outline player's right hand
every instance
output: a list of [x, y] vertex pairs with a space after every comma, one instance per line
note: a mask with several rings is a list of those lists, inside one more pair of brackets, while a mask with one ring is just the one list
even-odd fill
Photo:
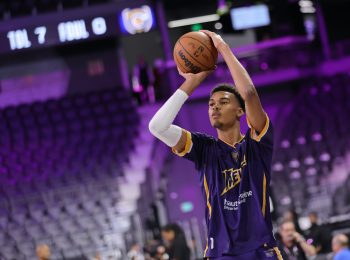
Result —
[[223, 45], [227, 45], [227, 44], [220, 35], [208, 30], [200, 30], [200, 32], [202, 32], [206, 34], [212, 39], [214, 45], [218, 50], [219, 48], [219, 46], [223, 44]]

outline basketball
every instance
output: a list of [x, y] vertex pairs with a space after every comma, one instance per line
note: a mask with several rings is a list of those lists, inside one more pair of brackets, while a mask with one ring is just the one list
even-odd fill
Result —
[[180, 37], [175, 44], [173, 53], [175, 62], [177, 66], [182, 72], [187, 73], [198, 73], [202, 71], [213, 70], [217, 61], [218, 53], [210, 37], [202, 32], [189, 32]]

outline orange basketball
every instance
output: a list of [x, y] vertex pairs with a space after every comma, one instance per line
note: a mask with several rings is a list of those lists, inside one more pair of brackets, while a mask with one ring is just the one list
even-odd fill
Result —
[[198, 73], [202, 71], [213, 70], [217, 61], [218, 53], [210, 37], [202, 32], [189, 32], [180, 37], [176, 43], [173, 51], [174, 59], [177, 65], [182, 72], [187, 73]]

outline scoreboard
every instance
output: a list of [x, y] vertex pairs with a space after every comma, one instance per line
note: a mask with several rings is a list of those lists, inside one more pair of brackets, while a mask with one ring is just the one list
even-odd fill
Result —
[[43, 46], [51, 46], [71, 42], [91, 39], [95, 39], [108, 36], [112, 36], [117, 34], [117, 26], [115, 25], [113, 17], [109, 16], [96, 16], [98, 17], [80, 18], [48, 24], [38, 24], [34, 26], [16, 28], [16, 29], [1, 32], [0, 37], [0, 52], [4, 53], [5, 52], [14, 51], [24, 49], [31, 49]]
[[143, 6], [131, 9], [129, 7], [119, 11], [102, 12], [96, 15], [99, 12], [87, 13], [73, 13], [68, 16], [61, 13], [54, 13], [51, 18], [46, 15], [47, 20], [40, 17], [29, 17], [22, 21], [12, 24], [12, 20], [0, 23], [0, 54], [25, 50], [36, 49], [44, 47], [53, 46], [110, 37], [115, 37], [120, 34], [125, 34], [127, 29], [127, 33], [132, 34], [149, 31], [155, 27], [153, 12], [150, 6]]

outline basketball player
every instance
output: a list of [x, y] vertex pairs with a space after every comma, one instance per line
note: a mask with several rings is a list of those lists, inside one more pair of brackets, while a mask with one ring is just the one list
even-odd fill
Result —
[[[272, 225], [269, 211], [270, 173], [273, 144], [273, 129], [269, 119], [262, 107], [256, 90], [247, 72], [236, 58], [227, 44], [220, 36], [212, 32], [202, 30], [212, 39], [215, 46], [223, 57], [231, 73], [235, 86], [222, 84], [214, 88], [210, 94], [208, 113], [211, 124], [217, 131], [218, 138], [195, 132], [190, 132], [177, 126], [172, 123], [185, 101], [207, 76], [210, 72], [206, 71], [195, 74], [178, 72], [186, 79], [180, 87], [157, 112], [149, 123], [149, 129], [153, 135], [172, 148], [174, 153], [194, 162], [199, 174], [203, 194], [207, 206], [205, 212], [208, 231], [207, 245], [203, 257], [207, 259], [233, 260], [282, 259], [276, 245], [272, 232]], [[240, 118], [246, 113], [249, 129], [244, 136], [240, 130]]]

